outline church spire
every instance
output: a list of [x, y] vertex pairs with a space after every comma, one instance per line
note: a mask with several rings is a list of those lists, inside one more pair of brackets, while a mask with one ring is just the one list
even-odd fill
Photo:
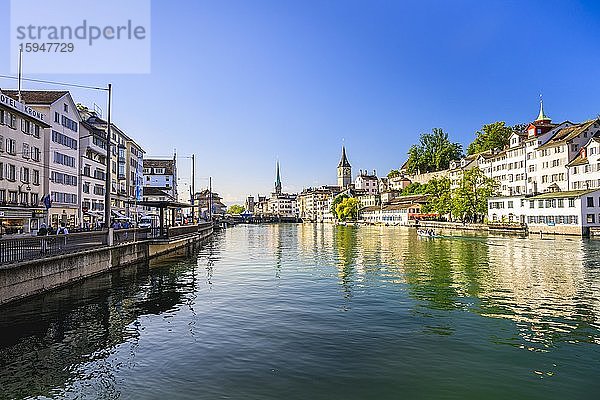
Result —
[[282, 186], [281, 182], [280, 173], [279, 161], [277, 161], [276, 166], [276, 174], [275, 189], [275, 193], [277, 194], [281, 194]]
[[543, 107], [543, 102], [542, 95], [540, 95], [540, 109], [539, 114], [536, 120], [537, 121], [551, 121], [551, 119], [547, 116], [545, 115]]
[[340, 167], [350, 167], [350, 164], [346, 156], [345, 147], [346, 146], [342, 146], [342, 155], [340, 161], [338, 165], [338, 169]]

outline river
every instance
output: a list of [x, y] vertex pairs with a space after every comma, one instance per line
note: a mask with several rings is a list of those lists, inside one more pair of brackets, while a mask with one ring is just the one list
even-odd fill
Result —
[[113, 399], [476, 399], [572, 399], [597, 398], [600, 387], [600, 241], [561, 238], [544, 240], [446, 232], [444, 238], [418, 238], [414, 230], [400, 227], [341, 227], [319, 224], [241, 225], [215, 235], [192, 258], [163, 260], [156, 265], [127, 268], [80, 282], [68, 287], [0, 308], [0, 398]]

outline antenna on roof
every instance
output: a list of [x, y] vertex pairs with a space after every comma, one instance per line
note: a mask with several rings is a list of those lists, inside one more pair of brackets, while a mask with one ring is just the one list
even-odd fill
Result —
[[95, 113], [96, 113], [99, 118], [102, 118], [102, 109], [99, 105], [94, 102], [93, 105], [93, 109]]
[[21, 90], [22, 70], [22, 54], [23, 52], [21, 47], [19, 47], [19, 52], [18, 71], [18, 102], [22, 102]]

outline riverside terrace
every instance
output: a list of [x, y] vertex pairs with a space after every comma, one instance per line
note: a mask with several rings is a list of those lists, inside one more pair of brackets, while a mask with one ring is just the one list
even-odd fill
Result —
[[112, 229], [64, 235], [41, 236], [37, 237], [0, 238], [0, 304], [6, 303], [44, 292], [88, 277], [100, 274], [129, 265], [139, 264], [146, 265], [157, 257], [175, 252], [179, 254], [188, 254], [213, 234], [214, 222], [207, 222], [178, 226], [162, 224], [169, 219], [164, 219], [159, 227], [140, 229]]

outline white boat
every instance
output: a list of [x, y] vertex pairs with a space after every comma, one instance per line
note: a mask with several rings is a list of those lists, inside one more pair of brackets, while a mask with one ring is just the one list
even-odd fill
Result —
[[441, 236], [437, 235], [433, 229], [418, 229], [417, 231], [417, 235], [420, 237], [425, 237], [432, 238], [439, 237]]

